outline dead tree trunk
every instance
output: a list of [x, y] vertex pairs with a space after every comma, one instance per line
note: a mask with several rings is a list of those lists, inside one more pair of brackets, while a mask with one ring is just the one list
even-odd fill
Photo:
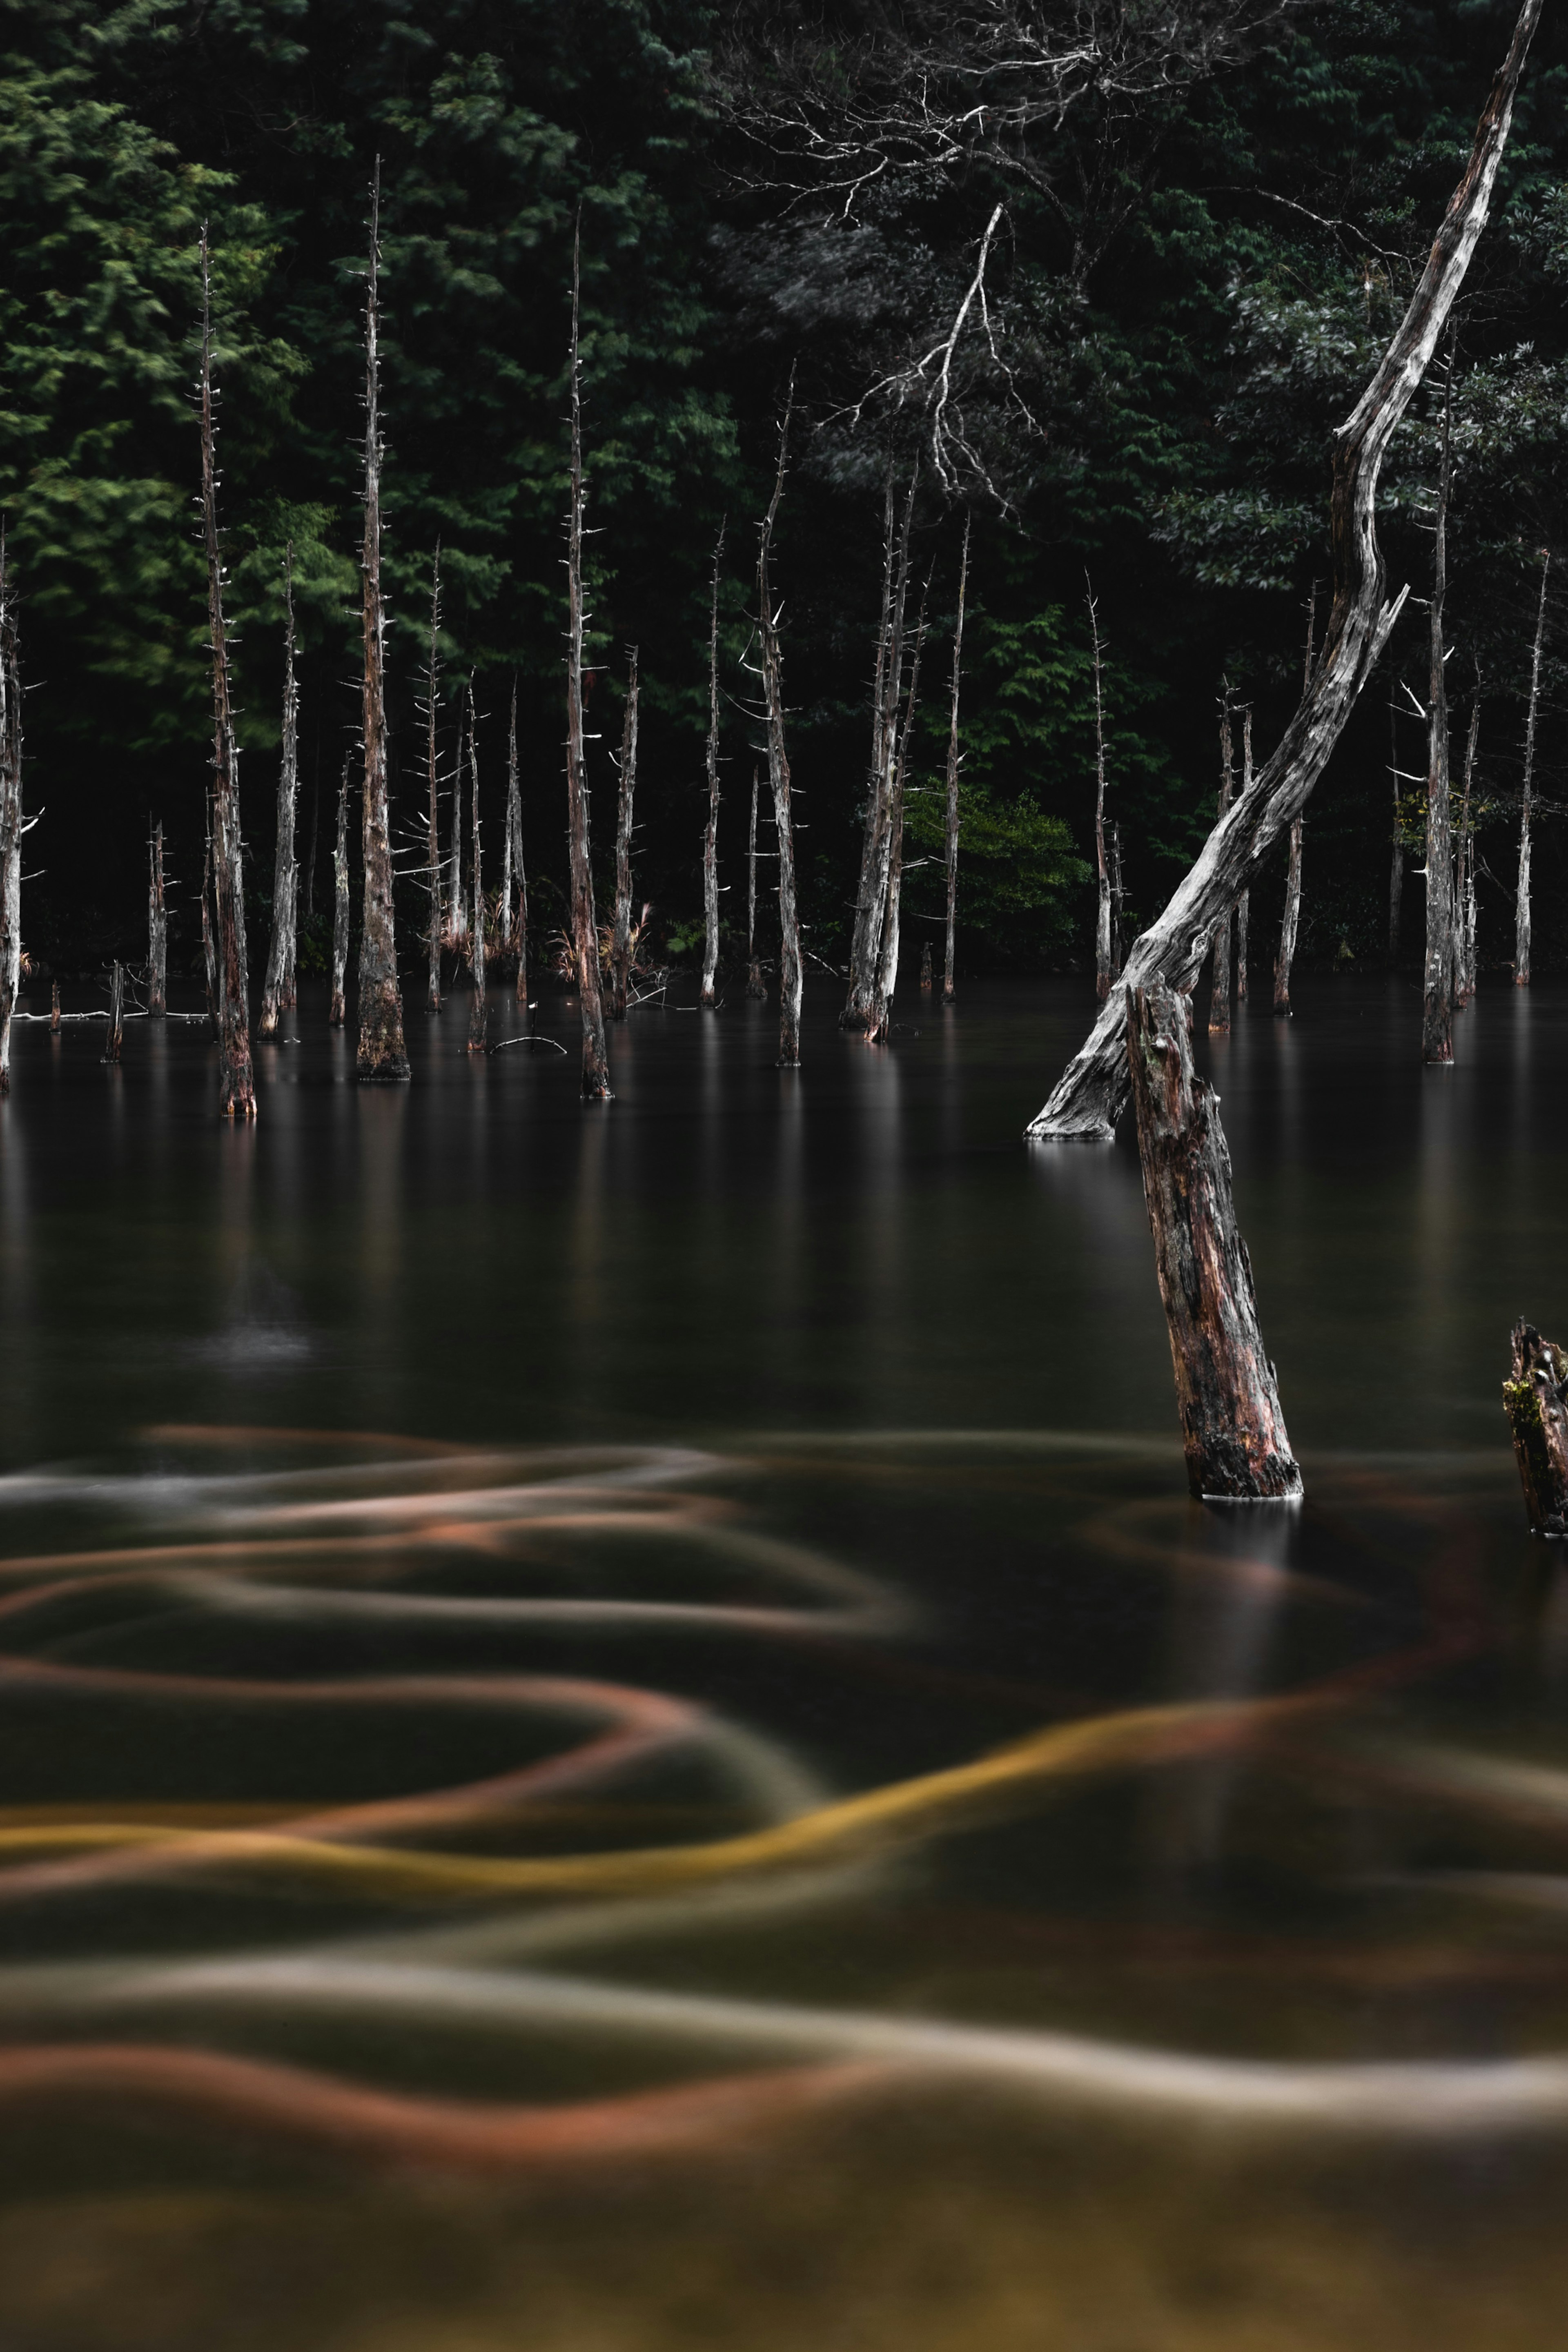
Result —
[[347, 828], [350, 761], [352, 755], [346, 755], [340, 787], [335, 848], [333, 857], [334, 890], [334, 919], [330, 1027], [342, 1028], [345, 1021], [345, 989], [350, 929], [350, 892], [348, 839]]
[[1167, 1318], [1191, 1492], [1195, 1497], [1297, 1500], [1302, 1496], [1301, 1475], [1289, 1447], [1274, 1371], [1262, 1342], [1250, 1260], [1235, 1219], [1229, 1156], [1213, 1090], [1194, 1076], [1184, 1007], [1175, 992], [1158, 985], [1130, 991], [1127, 1036], [1145, 1199], [1154, 1240], [1159, 1284]]
[[271, 933], [258, 1028], [261, 1036], [276, 1034], [281, 1010], [291, 1009], [296, 1002], [296, 917], [298, 870], [294, 856], [298, 782], [297, 755], [298, 692], [295, 667], [295, 630], [292, 597], [290, 542], [285, 550], [285, 666]]
[[481, 1054], [486, 1052], [488, 1014], [487, 988], [487, 911], [483, 883], [477, 751], [477, 717], [471, 676], [468, 687], [468, 763], [472, 814], [472, 901], [471, 924], [473, 992], [468, 1051]]
[[772, 497], [761, 528], [758, 562], [760, 661], [763, 679], [768, 758], [776, 835], [781, 941], [779, 1066], [798, 1066], [800, 1060], [800, 1016], [803, 994], [803, 976], [795, 870], [790, 771], [786, 753], [781, 645], [771, 583], [772, 540], [785, 478], [794, 377], [781, 425], [778, 463]]
[[528, 1003], [528, 908], [517, 740], [517, 689], [514, 673], [511, 699], [509, 746], [509, 824], [510, 830], [510, 859], [515, 901], [514, 941], [517, 957], [516, 1002], [526, 1009]]
[[458, 749], [455, 767], [447, 890], [445, 939], [459, 961], [468, 948], [468, 918], [463, 888], [463, 770], [462, 730], [459, 718]]
[[1466, 753], [1458, 855], [1458, 908], [1456, 1003], [1466, 1007], [1474, 998], [1477, 981], [1477, 907], [1473, 806], [1473, 776], [1478, 746], [1481, 703], [1478, 667], [1476, 693], [1472, 704]]
[[1516, 896], [1515, 985], [1530, 985], [1531, 948], [1531, 866], [1533, 771], [1547, 588], [1551, 561], [1550, 549], [1542, 550], [1542, 574], [1528, 708], [1521, 800], [1520, 845]]
[[502, 880], [499, 909], [499, 932], [502, 954], [509, 957], [516, 952], [515, 891], [516, 846], [521, 832], [520, 782], [516, 735], [517, 684], [514, 670], [510, 713], [507, 790], [503, 839]]
[[[1246, 1003], [1248, 993], [1248, 961], [1249, 890], [1243, 889], [1237, 903], [1237, 994], [1238, 1002]], [[1242, 789], [1244, 793], [1250, 790], [1253, 775], [1252, 734], [1253, 706], [1247, 705], [1243, 713], [1243, 759]]]
[[[1113, 820], [1110, 830], [1112, 899], [1112, 951], [1114, 972], [1119, 975], [1121, 969], [1124, 929], [1124, 896], [1119, 823]], [[1246, 902], [1244, 893], [1242, 904], [1244, 910]]]
[[1450, 339], [1435, 523], [1433, 586], [1429, 610], [1430, 631], [1425, 961], [1422, 1052], [1424, 1063], [1447, 1065], [1453, 1061], [1452, 1003], [1454, 924], [1448, 730], [1443, 634], [1446, 589], [1447, 525], [1451, 465], [1451, 401], [1454, 352]]
[[909, 571], [909, 544], [919, 472], [918, 458], [911, 476], [901, 528], [895, 537], [891, 474], [889, 469], [885, 514], [885, 552], [882, 611], [874, 681], [873, 755], [850, 958], [848, 992], [840, 1022], [844, 1027], [866, 1027], [869, 1022], [879, 967], [882, 925], [886, 914], [890, 853], [890, 823], [903, 668], [904, 618]]
[[954, 638], [946, 787], [945, 861], [946, 887], [946, 914], [943, 1002], [952, 1003], [955, 993], [955, 939], [956, 880], [960, 829], [959, 808], [959, 720], [963, 646], [972, 514], [966, 514], [963, 546]]
[[919, 677], [926, 626], [925, 613], [926, 598], [923, 594], [917, 625], [908, 694], [900, 728], [893, 796], [889, 818], [889, 857], [888, 903], [884, 919], [877, 983], [867, 1034], [872, 1042], [888, 1042], [900, 959], [902, 860], [908, 758], [918, 699]]
[[212, 912], [214, 890], [213, 863], [212, 797], [209, 793], [206, 810], [206, 828], [202, 889], [202, 934], [206, 1005], [215, 1037], [222, 1038], [218, 1001], [216, 949]]
[[704, 955], [700, 996], [702, 1007], [714, 1007], [719, 947], [719, 888], [717, 874], [717, 827], [720, 800], [719, 748], [720, 712], [718, 674], [718, 615], [719, 570], [724, 541], [724, 527], [721, 523], [714, 554], [710, 611], [710, 724], [707, 751], [708, 813], [704, 839], [704, 899], [705, 919]]
[[112, 967], [105, 1054], [101, 1058], [105, 1065], [119, 1065], [121, 1058], [123, 1012], [123, 967], [117, 958]]
[[50, 1026], [51, 1034], [58, 1034], [61, 1022], [59, 989], [58, 981], [51, 982], [51, 1005]]
[[580, 228], [574, 236], [570, 365], [571, 393], [571, 456], [568, 546], [567, 772], [572, 929], [583, 1029], [582, 1094], [586, 1100], [612, 1100], [602, 1007], [594, 889], [590, 858], [589, 794], [585, 769], [583, 709], [583, 658], [584, 623], [582, 565], [584, 499], [579, 349]]
[[[1224, 911], [1214, 932], [1213, 966], [1209, 1025], [1211, 1034], [1228, 1034], [1230, 1026], [1230, 910]], [[1230, 805], [1234, 782], [1234, 770], [1229, 686], [1226, 681], [1222, 694], [1220, 711], [1220, 740], [1221, 760], [1217, 801], [1218, 816], [1223, 819]]]
[[199, 390], [204, 540], [206, 559], [215, 730], [212, 860], [216, 940], [216, 1009], [221, 1054], [220, 1113], [229, 1117], [254, 1118], [256, 1110], [248, 1028], [247, 985], [237, 763], [222, 597], [223, 568], [216, 517], [216, 488], [208, 243], [205, 224], [200, 241], [203, 310]]
[[163, 826], [161, 821], [156, 824], [150, 845], [149, 945], [149, 975], [148, 1013], [153, 1018], [166, 1016], [167, 925], [164, 880]]
[[373, 186], [366, 310], [366, 428], [364, 480], [363, 733], [365, 762], [362, 809], [363, 904], [358, 979], [359, 1042], [355, 1074], [362, 1082], [405, 1082], [409, 1076], [395, 950], [388, 795], [386, 730], [384, 696], [385, 623], [381, 584], [380, 475], [384, 452], [379, 418], [379, 157]]
[[1389, 905], [1388, 961], [1390, 971], [1396, 969], [1399, 950], [1405, 856], [1401, 830], [1400, 803], [1400, 776], [1397, 750], [1398, 682], [1390, 681], [1390, 765], [1392, 782], [1392, 850]]
[[437, 1015], [441, 1009], [441, 960], [443, 931], [443, 892], [438, 824], [437, 721], [439, 682], [440, 577], [440, 543], [437, 540], [433, 558], [429, 639], [426, 680], [427, 797], [426, 825], [426, 871], [429, 908], [426, 939], [427, 959], [427, 1012]]
[[[1273, 1010], [1276, 1016], [1290, 1018], [1289, 992], [1300, 910], [1303, 819], [1297, 814], [1290, 825], [1286, 889], [1279, 945], [1277, 956], [1274, 978]], [[1316, 581], [1310, 591], [1302, 695], [1306, 695], [1310, 687], [1315, 625]]]
[[[628, 682], [618, 774], [616, 896], [611, 955], [609, 1018], [618, 1020], [626, 1016], [630, 981], [632, 911], [631, 846], [638, 741], [638, 658], [637, 647], [630, 648]], [[711, 1003], [705, 954], [704, 1003]]]
[[21, 689], [16, 603], [9, 578], [3, 520], [0, 520], [0, 1097], [9, 1093], [12, 1026], [20, 983], [21, 951], [20, 921], [21, 845], [23, 832]]
[[1111, 937], [1112, 921], [1111, 889], [1105, 826], [1105, 797], [1106, 782], [1102, 698], [1102, 649], [1098, 629], [1097, 607], [1087, 572], [1086, 588], [1091, 635], [1097, 790], [1095, 821], [1095, 835], [1098, 897], [1096, 940], [1096, 992], [1101, 1003], [1109, 997], [1113, 979]]
[[[1276, 751], [1213, 835], [1161, 916], [1136, 942], [1123, 977], [1126, 987], [1190, 986], [1198, 972], [1213, 920], [1249, 882], [1264, 856], [1304, 806], [1381, 653], [1404, 596], [1386, 606], [1374, 522], [1375, 493], [1383, 456], [1439, 340], [1486, 219], [1524, 61], [1540, 13], [1541, 0], [1524, 0], [1507, 57], [1479, 121], [1476, 142], [1405, 314], [1362, 399], [1337, 438], [1331, 503], [1336, 591], [1321, 656], [1306, 695]], [[1042, 1138], [1103, 1138], [1111, 1135], [1130, 1088], [1123, 1007], [1113, 994], [1028, 1132]]]
[[749, 999], [761, 1000], [766, 995], [762, 980], [760, 962], [755, 950], [757, 827], [760, 777], [757, 769], [753, 767], [751, 802], [748, 854], [748, 923], [747, 944], [748, 973], [746, 993]]
[[1568, 1360], [1559, 1347], [1542, 1339], [1537, 1328], [1521, 1318], [1512, 1330], [1510, 1378], [1503, 1382], [1505, 1410], [1509, 1418], [1531, 1532], [1562, 1539], [1568, 1532]]
[[919, 985], [922, 993], [930, 993], [934, 987], [934, 971], [931, 944], [929, 940], [922, 944]]

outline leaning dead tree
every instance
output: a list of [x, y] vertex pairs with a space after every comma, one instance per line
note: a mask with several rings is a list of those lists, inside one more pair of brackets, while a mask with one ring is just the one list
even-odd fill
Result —
[[1560, 1347], [1543, 1339], [1535, 1328], [1521, 1318], [1512, 1330], [1510, 1377], [1503, 1384], [1504, 1407], [1509, 1417], [1531, 1532], [1560, 1539], [1568, 1534], [1568, 1360]]
[[758, 769], [754, 765], [752, 783], [748, 849], [747, 998], [761, 1000], [764, 995], [760, 962], [755, 949], [757, 828], [760, 780]]
[[384, 450], [379, 415], [379, 330], [378, 309], [380, 165], [378, 157], [373, 184], [366, 302], [366, 427], [364, 469], [363, 736], [364, 755], [363, 803], [363, 909], [358, 975], [359, 1041], [355, 1073], [361, 1081], [405, 1081], [409, 1076], [395, 950], [388, 801], [387, 740], [384, 694], [385, 620], [381, 582], [382, 539], [380, 486]]
[[1532, 652], [1531, 688], [1528, 703], [1521, 814], [1520, 844], [1516, 893], [1515, 985], [1530, 985], [1531, 948], [1531, 868], [1533, 772], [1540, 688], [1541, 663], [1545, 623], [1547, 587], [1551, 563], [1551, 550], [1543, 548], [1536, 630]]
[[334, 923], [329, 1026], [336, 1028], [345, 1025], [345, 991], [350, 929], [350, 887], [348, 835], [348, 806], [351, 753], [345, 756], [340, 785], [335, 846], [333, 856], [334, 896]]
[[528, 1004], [527, 953], [528, 944], [528, 905], [517, 739], [517, 683], [513, 674], [509, 737], [507, 891], [503, 914], [509, 927], [517, 960], [516, 1002], [526, 1008]]
[[1159, 1286], [1166, 1313], [1190, 1486], [1194, 1496], [1256, 1501], [1300, 1499], [1301, 1474], [1289, 1448], [1275, 1374], [1263, 1343], [1250, 1260], [1235, 1216], [1229, 1156], [1213, 1090], [1194, 1076], [1184, 1005], [1172, 990], [1158, 984], [1129, 991], [1126, 1010], [1129, 1057], [1146, 1205], [1154, 1239]]
[[237, 776], [238, 765], [222, 595], [224, 573], [217, 521], [209, 255], [205, 224], [201, 231], [202, 330], [199, 393], [203, 532], [206, 562], [214, 710], [214, 785], [212, 796], [212, 867], [216, 932], [216, 1010], [221, 1065], [220, 1111], [226, 1116], [251, 1118], [256, 1112], [248, 1028], [247, 978], [243, 900], [242, 847]]
[[[1331, 501], [1335, 593], [1322, 651], [1307, 691], [1274, 754], [1220, 823], [1163, 911], [1134, 944], [1122, 977], [1123, 988], [1192, 987], [1214, 922], [1252, 880], [1264, 856], [1303, 809], [1384, 647], [1406, 592], [1386, 604], [1373, 512], [1382, 457], [1439, 340], [1485, 221], [1541, 0], [1525, 0], [1508, 54], [1480, 119], [1475, 143], [1408, 308], [1368, 387], [1337, 438]], [[1109, 1138], [1129, 1095], [1124, 1007], [1115, 992], [1028, 1132], [1041, 1138]]]
[[438, 820], [437, 719], [439, 684], [440, 576], [440, 544], [437, 539], [432, 563], [431, 603], [426, 689], [427, 807], [426, 812], [426, 885], [429, 899], [426, 938], [427, 963], [427, 1011], [438, 1014], [441, 1008], [441, 961], [443, 932], [443, 895]]
[[161, 820], [156, 825], [149, 844], [149, 919], [148, 1011], [151, 1017], [158, 1018], [166, 1016], [167, 976], [167, 924], [163, 860], [163, 825]]
[[1096, 781], [1095, 836], [1098, 898], [1096, 934], [1096, 995], [1102, 1003], [1108, 998], [1113, 979], [1111, 883], [1107, 846], [1105, 814], [1106, 774], [1102, 698], [1102, 646], [1099, 632], [1096, 601], [1086, 572], [1086, 590], [1090, 630], [1095, 732]]
[[952, 1003], [955, 992], [955, 924], [957, 868], [960, 828], [959, 824], [959, 722], [963, 643], [972, 514], [966, 514], [954, 637], [946, 783], [945, 839], [946, 918], [943, 1002]]
[[1450, 815], [1450, 786], [1444, 614], [1447, 578], [1447, 527], [1451, 479], [1451, 423], [1454, 352], [1450, 336], [1435, 517], [1432, 593], [1429, 607], [1429, 681], [1426, 889], [1426, 949], [1424, 980], [1422, 1055], [1425, 1063], [1445, 1065], [1453, 1061], [1452, 1023], [1455, 931]]
[[883, 587], [873, 690], [873, 748], [849, 963], [849, 985], [840, 1022], [846, 1027], [862, 1027], [868, 1022], [875, 994], [881, 947], [881, 928], [887, 904], [891, 838], [891, 815], [904, 664], [904, 626], [910, 557], [910, 537], [919, 470], [912, 469], [901, 528], [897, 532], [890, 465], [885, 503]]
[[285, 550], [285, 664], [271, 937], [258, 1032], [265, 1037], [277, 1034], [280, 1012], [293, 1008], [296, 1002], [296, 928], [298, 881], [295, 844], [298, 779], [297, 749], [298, 705], [290, 543]]
[[[1230, 912], [1226, 908], [1214, 932], [1213, 968], [1209, 1027], [1211, 1034], [1228, 1034], [1230, 1027]], [[1229, 808], [1234, 784], [1234, 767], [1229, 684], [1225, 681], [1220, 702], [1220, 774], [1217, 796], [1217, 814], [1222, 820]]]
[[800, 1016], [804, 991], [795, 867], [790, 772], [785, 745], [782, 651], [778, 629], [780, 609], [773, 604], [771, 572], [773, 536], [786, 476], [789, 431], [793, 408], [793, 376], [780, 430], [778, 464], [772, 496], [760, 530], [758, 565], [758, 636], [769, 771], [776, 835], [781, 940], [779, 1067], [800, 1065]]
[[710, 724], [707, 747], [708, 812], [704, 837], [703, 868], [705, 927], [700, 1004], [711, 1009], [715, 1003], [719, 944], [719, 891], [717, 860], [717, 831], [720, 800], [720, 713], [718, 658], [718, 614], [720, 571], [725, 535], [722, 520], [714, 551], [711, 589], [710, 642]]
[[585, 766], [583, 702], [584, 610], [583, 563], [584, 495], [583, 463], [580, 355], [580, 226], [574, 234], [570, 357], [570, 490], [567, 534], [568, 616], [566, 760], [572, 938], [583, 1028], [582, 1091], [584, 1099], [611, 1100], [600, 985], [596, 920], [590, 853], [589, 794]]
[[471, 866], [472, 870], [471, 961], [473, 989], [468, 1051], [474, 1054], [486, 1051], [488, 1014], [486, 982], [486, 905], [483, 884], [477, 745], [477, 719], [472, 676], [468, 684], [468, 763], [472, 815]]
[[4, 530], [0, 525], [0, 1096], [9, 1092], [11, 1033], [20, 983], [21, 958], [20, 913], [21, 844], [25, 828], [23, 810], [21, 692], [16, 600], [8, 572]]
[[609, 1018], [617, 1020], [626, 1018], [632, 955], [632, 877], [631, 855], [638, 741], [638, 655], [636, 646], [629, 649], [628, 682], [618, 768], [616, 892], [612, 933]]

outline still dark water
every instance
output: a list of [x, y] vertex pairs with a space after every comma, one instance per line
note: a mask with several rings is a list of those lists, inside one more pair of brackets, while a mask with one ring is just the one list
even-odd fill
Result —
[[[1458, 1067], [1423, 1073], [1412, 987], [1355, 979], [1304, 984], [1293, 1024], [1254, 1010], [1212, 1054], [1269, 1343], [1310, 1498], [1300, 1514], [1190, 1505], [1133, 1150], [1026, 1150], [1020, 1134], [1089, 1015], [1082, 983], [971, 988], [951, 1011], [908, 997], [889, 1050], [841, 1038], [822, 982], [799, 1074], [775, 1071], [773, 1007], [638, 1013], [613, 1041], [615, 1105], [580, 1106], [574, 1054], [465, 1055], [466, 1003], [411, 1023], [412, 1087], [365, 1091], [313, 1001], [291, 1045], [259, 1052], [258, 1127], [219, 1126], [212, 1049], [196, 1027], [131, 1026], [115, 1072], [93, 1026], [22, 1029], [0, 1137], [0, 2344], [14, 2352], [1538, 2352], [1568, 2288], [1568, 1619], [1554, 1552], [1526, 1537], [1498, 1388], [1516, 1313], [1567, 1339], [1568, 991], [1490, 988], [1460, 1021]], [[542, 1025], [574, 1048], [573, 1011], [546, 1002]]]

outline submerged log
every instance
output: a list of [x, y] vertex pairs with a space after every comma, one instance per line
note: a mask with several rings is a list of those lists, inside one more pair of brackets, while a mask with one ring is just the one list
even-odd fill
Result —
[[1295, 1501], [1303, 1492], [1300, 1470], [1291, 1454], [1273, 1368], [1263, 1347], [1250, 1260], [1235, 1216], [1229, 1156], [1213, 1089], [1194, 1076], [1184, 1009], [1177, 993], [1158, 986], [1131, 992], [1126, 1033], [1146, 1203], [1154, 1238], [1159, 1284], [1167, 1318], [1191, 1491], [1198, 1498]]
[[1568, 1534], [1568, 1405], [1563, 1402], [1568, 1386], [1568, 1359], [1556, 1344], [1544, 1339], [1534, 1327], [1521, 1318], [1511, 1333], [1511, 1377], [1503, 1383], [1504, 1405], [1509, 1418], [1531, 1531], [1539, 1536], [1560, 1538]]

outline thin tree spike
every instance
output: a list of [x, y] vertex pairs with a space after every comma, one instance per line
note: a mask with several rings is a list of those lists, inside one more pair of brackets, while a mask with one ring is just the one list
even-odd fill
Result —
[[363, 904], [357, 993], [360, 1027], [355, 1074], [362, 1082], [405, 1082], [409, 1077], [395, 949], [388, 793], [387, 739], [384, 702], [385, 620], [382, 587], [381, 468], [383, 457], [379, 400], [379, 246], [380, 156], [373, 178], [365, 320], [366, 414], [363, 572], [363, 785], [362, 802]]
[[918, 456], [912, 467], [901, 526], [895, 535], [891, 466], [889, 462], [885, 507], [885, 550], [882, 607], [874, 677], [873, 751], [855, 919], [851, 940], [848, 990], [840, 1022], [845, 1027], [863, 1027], [868, 1022], [876, 992], [891, 854], [891, 816], [903, 677], [905, 614], [909, 573], [910, 538], [920, 471]]
[[601, 996], [596, 917], [590, 852], [588, 786], [585, 767], [583, 705], [584, 604], [582, 566], [584, 509], [580, 353], [580, 219], [574, 236], [570, 360], [570, 487], [567, 533], [568, 614], [566, 761], [572, 935], [583, 1030], [581, 1088], [584, 1100], [612, 1100]]
[[943, 1002], [952, 1003], [955, 993], [955, 932], [957, 870], [960, 834], [959, 783], [960, 764], [959, 727], [963, 642], [973, 512], [966, 512], [962, 554], [954, 635], [946, 787], [945, 830], [946, 909]]
[[440, 618], [440, 542], [438, 538], [432, 557], [431, 602], [426, 673], [426, 884], [429, 900], [426, 937], [427, 972], [426, 1010], [434, 1015], [441, 1011], [441, 960], [444, 912], [438, 818], [437, 725], [440, 668], [439, 642]]
[[710, 641], [710, 721], [707, 744], [708, 803], [703, 852], [704, 902], [704, 952], [700, 1000], [702, 1006], [710, 1009], [715, 1005], [719, 945], [719, 891], [717, 869], [717, 833], [720, 802], [720, 709], [718, 659], [718, 616], [720, 570], [726, 529], [721, 521], [714, 551], [711, 584]]
[[1453, 341], [1450, 334], [1434, 530], [1433, 581], [1429, 609], [1428, 775], [1426, 782], [1426, 928], [1422, 1041], [1423, 1062], [1443, 1066], [1453, 1064], [1454, 911], [1451, 860], [1449, 750], [1443, 633], [1447, 577], [1447, 528], [1451, 474]]
[[334, 913], [331, 987], [328, 1026], [341, 1029], [345, 1024], [345, 991], [350, 925], [350, 893], [348, 833], [348, 797], [352, 753], [345, 754], [340, 786], [335, 846], [333, 851]]
[[285, 660], [271, 933], [258, 1030], [263, 1037], [276, 1034], [281, 1012], [293, 1008], [296, 1001], [296, 925], [298, 882], [295, 840], [298, 786], [298, 690], [295, 663], [295, 625], [292, 598], [292, 542], [285, 548]]
[[1531, 953], [1531, 825], [1533, 797], [1533, 772], [1540, 692], [1540, 676], [1546, 613], [1547, 586], [1551, 562], [1550, 549], [1542, 550], [1542, 575], [1531, 667], [1531, 681], [1528, 706], [1521, 802], [1520, 845], [1516, 888], [1516, 929], [1514, 980], [1517, 986], [1530, 985]]
[[9, 572], [4, 519], [0, 516], [0, 1097], [9, 1093], [11, 1035], [21, 972], [21, 844], [25, 829], [22, 775], [23, 717], [16, 606]]
[[780, 929], [780, 1034], [778, 1066], [797, 1067], [800, 1061], [800, 1020], [804, 980], [796, 892], [790, 771], [785, 743], [782, 652], [770, 575], [773, 536], [786, 477], [789, 433], [793, 412], [793, 370], [780, 431], [778, 461], [772, 495], [759, 534], [758, 579], [758, 630], [766, 724], [767, 751], [777, 846]]
[[[609, 1019], [621, 1020], [626, 1017], [632, 955], [632, 874], [631, 856], [638, 741], [639, 678], [637, 649], [629, 650], [627, 690], [617, 781], [616, 859], [615, 908], [611, 939]], [[710, 1003], [710, 993], [705, 993], [702, 1002]]]
[[154, 1018], [166, 1018], [167, 922], [165, 896], [163, 825], [159, 820], [149, 844], [149, 967], [148, 1013]]

